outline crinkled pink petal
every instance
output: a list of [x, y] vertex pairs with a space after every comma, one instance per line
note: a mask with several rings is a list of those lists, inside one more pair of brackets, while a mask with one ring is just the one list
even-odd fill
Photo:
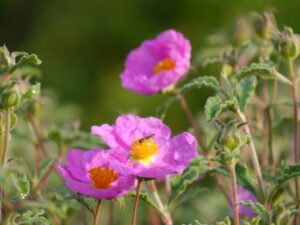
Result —
[[[190, 43], [180, 32], [170, 29], [158, 35], [155, 39], [144, 41], [139, 48], [132, 50], [126, 58], [125, 69], [121, 74], [122, 84], [124, 87], [136, 92], [143, 94], [154, 94], [160, 91], [164, 88], [176, 82], [185, 75], [190, 66], [191, 52], [191, 47]], [[174, 69], [167, 71], [163, 71], [157, 74], [154, 74], [154, 68], [158, 63], [167, 58], [171, 58], [175, 63]]]
[[[78, 149], [73, 149], [68, 152], [66, 157], [66, 161], [67, 165], [65, 166], [58, 162], [57, 163], [59, 169], [62, 175], [66, 180], [66, 186], [75, 191], [87, 196], [99, 199], [110, 199], [119, 197], [125, 194], [129, 191], [135, 188], [137, 182], [133, 173], [133, 169], [128, 166], [128, 162], [123, 158], [125, 155], [120, 154], [115, 158], [117, 150], [111, 150], [95, 149], [87, 151], [83, 151]], [[106, 166], [110, 168], [115, 170], [118, 174], [119, 178], [114, 182], [110, 184], [112, 188], [102, 189], [93, 188], [92, 181], [89, 177], [88, 172], [91, 168], [99, 167], [100, 166]]]
[[167, 126], [159, 119], [152, 117], [145, 118], [141, 118], [137, 116], [128, 114], [130, 115], [122, 115], [116, 120], [115, 125], [111, 126], [105, 124], [101, 126], [92, 126], [92, 133], [96, 134], [101, 136], [111, 148], [116, 148], [114, 147], [122, 148], [126, 151], [130, 151], [130, 145], [139, 138], [142, 138], [152, 134], [154, 134], [153, 141], [159, 145], [163, 144], [163, 143], [167, 142], [171, 135], [171, 131], [168, 126]]
[[159, 146], [160, 152], [154, 155], [154, 160], [147, 165], [139, 162], [137, 163], [133, 163], [134, 170], [136, 175], [141, 177], [154, 178], [161, 177], [170, 174], [180, 173], [189, 165], [189, 161], [193, 159], [198, 156], [197, 147], [197, 143], [193, 135], [187, 132], [183, 132], [183, 133], [174, 137], [170, 140], [161, 146]]

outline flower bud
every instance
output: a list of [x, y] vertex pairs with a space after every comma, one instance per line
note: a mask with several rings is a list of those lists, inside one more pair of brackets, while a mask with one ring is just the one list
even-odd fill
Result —
[[19, 101], [20, 98], [18, 93], [16, 91], [10, 90], [11, 91], [6, 91], [2, 94], [1, 99], [2, 104], [4, 108], [9, 108], [14, 107], [18, 105]]
[[292, 58], [296, 58], [299, 53], [299, 43], [298, 38], [294, 34], [292, 29], [287, 27], [284, 30], [281, 35], [281, 39], [279, 41], [279, 51], [282, 56], [287, 59]]
[[267, 39], [271, 38], [272, 34], [272, 32], [276, 27], [276, 22], [273, 14], [272, 11], [265, 11], [263, 14], [263, 15], [256, 19], [255, 23], [254, 24], [256, 33], [259, 37], [263, 39]]

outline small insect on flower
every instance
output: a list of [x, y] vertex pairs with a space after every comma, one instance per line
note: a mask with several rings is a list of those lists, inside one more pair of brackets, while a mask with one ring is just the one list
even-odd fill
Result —
[[145, 141], [155, 136], [155, 134], [150, 134], [152, 135], [149, 135], [140, 139], [139, 140], [140, 145], [141, 144]]

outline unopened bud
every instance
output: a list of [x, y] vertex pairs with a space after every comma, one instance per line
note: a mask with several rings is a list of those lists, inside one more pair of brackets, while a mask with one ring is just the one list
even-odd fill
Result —
[[283, 31], [281, 36], [282, 36], [279, 42], [279, 51], [281, 55], [285, 58], [289, 59], [290, 58], [296, 58], [299, 53], [299, 43], [298, 38], [294, 34], [292, 29], [287, 27], [286, 26], [285, 31]]
[[19, 94], [15, 91], [7, 91], [3, 93], [1, 97], [1, 101], [4, 108], [9, 108], [17, 106], [19, 102]]
[[272, 31], [276, 28], [276, 24], [274, 16], [272, 12], [271, 11], [267, 11], [263, 13], [263, 15], [256, 19], [255, 24], [254, 23], [256, 33], [259, 37], [263, 39], [267, 39], [271, 38], [272, 34]]

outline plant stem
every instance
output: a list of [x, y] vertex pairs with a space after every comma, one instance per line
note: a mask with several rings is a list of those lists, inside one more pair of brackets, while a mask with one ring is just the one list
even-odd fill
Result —
[[[259, 162], [258, 159], [255, 147], [252, 136], [250, 130], [249, 125], [246, 125], [245, 127], [245, 131], [251, 138], [249, 147], [250, 147], [251, 154], [252, 160], [256, 174], [259, 187], [261, 198], [262, 203], [264, 203], [264, 193], [262, 175]], [[238, 116], [242, 122], [247, 122], [247, 121], [243, 113], [238, 109], [237, 112]]]
[[110, 201], [109, 212], [108, 225], [113, 225], [113, 221], [114, 207], [114, 201], [112, 200]]
[[98, 199], [96, 209], [94, 213], [94, 221], [93, 225], [98, 225], [98, 221], [100, 208], [101, 204], [101, 199]]
[[44, 157], [46, 157], [47, 159], [48, 155], [42, 139], [39, 131], [37, 125], [36, 125], [31, 112], [29, 112], [28, 115], [28, 120], [32, 127], [34, 132], [37, 139], [37, 144], [38, 142], [39, 149], [41, 149], [44, 155]]
[[7, 109], [5, 115], [5, 124], [4, 137], [3, 150], [1, 156], [1, 164], [2, 166], [5, 165], [6, 161], [6, 156], [8, 148], [10, 131], [10, 126], [11, 120], [10, 115], [11, 113], [9, 109]]
[[200, 146], [203, 151], [205, 156], [207, 156], [209, 151], [205, 145], [202, 139], [201, 138], [195, 123], [190, 110], [183, 96], [180, 96], [179, 100], [181, 105], [184, 110], [191, 125], [193, 129], [197, 140]]
[[236, 204], [238, 200], [237, 197], [237, 188], [236, 177], [235, 168], [235, 164], [233, 165], [228, 167], [230, 171], [232, 179], [232, 187], [233, 201], [234, 217], [234, 223], [235, 225], [239, 225], [239, 218], [238, 205]]
[[[205, 156], [206, 157], [207, 157], [211, 154], [209, 154], [209, 150], [205, 145], [201, 138], [195, 123], [190, 110], [183, 96], [179, 96], [180, 104], [181, 104], [194, 131], [197, 141], [202, 149]], [[214, 177], [218, 186], [225, 196], [229, 203], [230, 205], [231, 203], [231, 201], [229, 195], [226, 191], [222, 184], [218, 175], [219, 174], [215, 174]], [[208, 166], [209, 165], [211, 168], [212, 164], [209, 162]]]
[[139, 197], [140, 189], [142, 181], [143, 180], [138, 180], [138, 182], [136, 194], [134, 205], [132, 219], [132, 225], [135, 225], [136, 223], [136, 214], [137, 208]]
[[[297, 80], [296, 82], [293, 66], [293, 61], [294, 60], [290, 59], [288, 61], [289, 70], [293, 85], [292, 86], [293, 99], [294, 113], [294, 163], [297, 164], [299, 163], [298, 154], [298, 110], [297, 91]], [[298, 211], [299, 207], [299, 195], [298, 186], [299, 188], [298, 182], [298, 178], [296, 175], [295, 180], [295, 184], [296, 204], [296, 208]], [[298, 216], [296, 213], [294, 221], [294, 223], [292, 224], [297, 225], [298, 220]]]
[[161, 200], [156, 187], [155, 182], [154, 180], [150, 180], [148, 184], [149, 184], [151, 190], [154, 198], [156, 202], [157, 203], [159, 208], [163, 213], [162, 217], [161, 217], [165, 224], [167, 225], [171, 225], [173, 224], [171, 216], [168, 210], [163, 204]]

